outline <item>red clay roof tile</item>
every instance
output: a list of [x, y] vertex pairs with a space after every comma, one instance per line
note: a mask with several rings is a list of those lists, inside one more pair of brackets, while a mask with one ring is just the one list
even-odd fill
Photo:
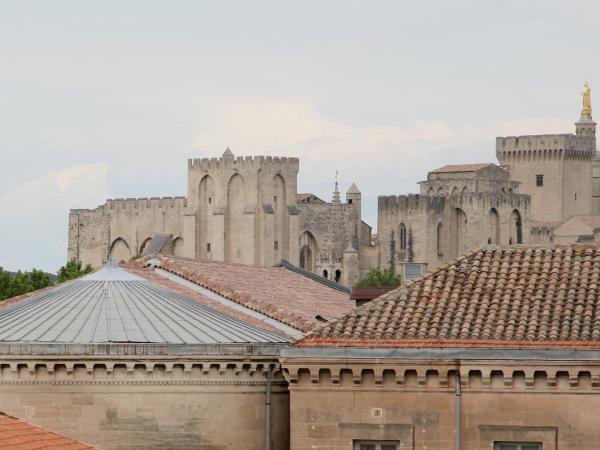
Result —
[[21, 450], [76, 450], [93, 449], [93, 447], [72, 439], [30, 424], [21, 420], [0, 413], [0, 449]]
[[432, 347], [600, 348], [600, 247], [577, 244], [542, 248], [519, 246], [478, 250], [417, 280], [384, 295], [309, 334], [295, 345], [302, 346]]

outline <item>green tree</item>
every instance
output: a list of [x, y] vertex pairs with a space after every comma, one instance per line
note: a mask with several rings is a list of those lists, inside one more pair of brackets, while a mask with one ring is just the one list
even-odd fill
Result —
[[58, 282], [61, 283], [81, 276], [91, 272], [93, 270], [91, 265], [89, 263], [83, 268], [81, 261], [77, 261], [73, 259], [69, 261], [63, 266], [58, 270]]
[[375, 268], [370, 270], [362, 279], [357, 282], [355, 286], [358, 287], [399, 286], [401, 283], [400, 277], [388, 269]]
[[30, 272], [23, 272], [19, 271], [15, 274], [11, 274], [0, 267], [0, 300], [2, 300], [20, 295], [52, 285], [49, 275], [44, 272], [34, 269]]

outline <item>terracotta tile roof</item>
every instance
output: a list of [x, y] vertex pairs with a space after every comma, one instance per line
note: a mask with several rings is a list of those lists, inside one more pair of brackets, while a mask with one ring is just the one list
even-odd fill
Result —
[[214, 261], [198, 261], [182, 257], [161, 256], [161, 268], [215, 292], [224, 297], [302, 331], [309, 331], [319, 322], [317, 316], [330, 320], [341, 316], [351, 310], [353, 306], [348, 294], [327, 286], [284, 267], [263, 267], [250, 265], [232, 264]]
[[44, 449], [61, 450], [74, 450], [93, 449], [93, 447], [36, 426], [15, 418], [0, 413], [0, 449], [21, 450], [40, 450]]
[[431, 171], [428, 173], [442, 173], [465, 172], [475, 172], [481, 170], [490, 166], [496, 166], [492, 163], [479, 163], [477, 164], [468, 164], [450, 165], [446, 165], [437, 169]]
[[225, 313], [269, 331], [277, 333], [281, 333], [281, 331], [259, 319], [250, 316], [240, 311], [232, 309], [180, 284], [166, 278], [155, 273], [153, 268], [145, 267], [138, 263], [130, 262], [123, 265], [125, 269], [129, 272], [142, 277], [154, 283], [188, 298], [210, 307], [214, 309]]
[[589, 348], [600, 349], [600, 246], [574, 244], [551, 247], [498, 247], [478, 250], [383, 296], [365, 305], [309, 334], [295, 345], [302, 346], [430, 347]]

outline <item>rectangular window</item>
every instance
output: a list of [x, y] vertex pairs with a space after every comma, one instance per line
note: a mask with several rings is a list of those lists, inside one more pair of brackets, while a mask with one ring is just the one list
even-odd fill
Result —
[[538, 187], [542, 187], [544, 182], [543, 177], [544, 177], [543, 174], [539, 174], [537, 175], [536, 176], [536, 186]]
[[542, 450], [543, 447], [541, 443], [523, 442], [494, 442], [494, 450]]
[[211, 204], [212, 200], [212, 198], [210, 197], [208, 197], [208, 203]]
[[400, 446], [400, 441], [366, 441], [360, 440], [362, 441], [354, 441], [353, 450], [399, 450]]
[[348, 199], [348, 204], [352, 204], [352, 199]]
[[278, 248], [278, 241], [274, 241], [274, 249], [277, 250]]
[[207, 252], [210, 253], [211, 249], [211, 244], [209, 243], [207, 243], [206, 248]]
[[277, 201], [277, 197], [275, 194], [274, 199], [275, 204]]

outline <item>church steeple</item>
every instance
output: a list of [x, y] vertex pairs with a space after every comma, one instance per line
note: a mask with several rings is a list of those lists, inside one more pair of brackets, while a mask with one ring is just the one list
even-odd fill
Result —
[[336, 169], [335, 180], [335, 184], [334, 191], [332, 199], [332, 203], [336, 204], [340, 204], [341, 203], [341, 199], [339, 190], [338, 181], [338, 172]]

